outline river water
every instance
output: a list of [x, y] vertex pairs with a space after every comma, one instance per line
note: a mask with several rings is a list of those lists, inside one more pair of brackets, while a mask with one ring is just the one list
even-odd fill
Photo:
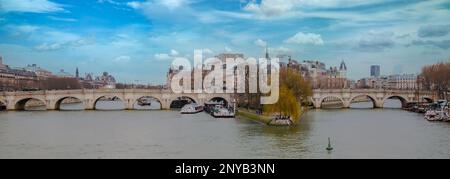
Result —
[[[45, 112], [38, 111], [16, 112], [0, 112], [0, 158], [326, 158], [450, 158], [450, 123], [431, 123], [424, 120], [422, 115], [395, 109], [333, 109], [331, 110], [312, 110], [307, 113], [297, 127], [270, 127], [251, 121], [243, 119], [215, 119], [204, 113], [193, 115], [182, 115], [175, 111], [59, 111]], [[335, 149], [332, 153], [326, 151], [328, 137], [332, 137], [332, 144]], [[363, 107], [371, 104], [358, 104]]]

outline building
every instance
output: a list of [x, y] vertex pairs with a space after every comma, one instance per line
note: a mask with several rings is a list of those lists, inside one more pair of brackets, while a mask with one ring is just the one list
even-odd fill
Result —
[[[299, 63], [299, 67], [301, 75], [310, 81], [314, 89], [337, 89], [348, 88], [349, 86], [347, 78], [347, 67], [344, 61], [342, 61], [339, 67], [331, 67], [327, 70], [325, 63], [317, 61], [303, 61], [303, 63]], [[291, 67], [297, 68], [297, 64], [296, 61], [290, 61], [289, 63]]]
[[3, 64], [3, 58], [4, 57], [0, 56], [0, 70], [5, 70], [7, 67], [7, 65]]
[[382, 77], [370, 77], [361, 79], [357, 81], [356, 87], [360, 89], [388, 89], [389, 87], [388, 78], [386, 77], [380, 76]]
[[380, 77], [381, 73], [381, 67], [378, 65], [373, 65], [371, 66], [370, 75], [372, 77]]
[[400, 75], [399, 74], [395, 75], [392, 75], [388, 76], [388, 83], [389, 89], [408, 90], [412, 90], [417, 89], [418, 86], [417, 81], [417, 75], [411, 74], [404, 74]]
[[38, 76], [33, 72], [22, 69], [15, 69], [11, 68], [7, 65], [3, 64], [3, 59], [4, 58], [0, 57], [0, 91], [26, 90], [30, 90], [39, 89], [40, 85], [38, 81]]
[[49, 78], [56, 77], [52, 74], [53, 73], [40, 67], [35, 64], [31, 64], [33, 65], [28, 65], [22, 69], [24, 69], [24, 70], [36, 73], [37, 77], [38, 75], [39, 80], [44, 80]]
[[95, 81], [96, 81], [103, 85], [101, 88], [110, 89], [115, 89], [116, 87], [116, 81], [115, 77], [114, 77], [107, 72], [103, 72], [102, 76], [98, 77], [96, 77]]
[[64, 71], [64, 69], [62, 69], [57, 73], [54, 75], [58, 78], [74, 78], [74, 77], [73, 75], [69, 73]]
[[[94, 74], [92, 73], [87, 73], [84, 78], [78, 78], [83, 87], [83, 88], [92, 89], [115, 89], [116, 87], [117, 82], [114, 76], [111, 75], [107, 72], [103, 72], [101, 76], [98, 76], [94, 78]], [[79, 71], [78, 74], [79, 76]]]
[[300, 72], [304, 78], [308, 79], [310, 81], [313, 88], [319, 88], [321, 79], [325, 77], [327, 73], [327, 71], [325, 63], [319, 61], [307, 60], [309, 61], [304, 61], [301, 63], [300, 64]]

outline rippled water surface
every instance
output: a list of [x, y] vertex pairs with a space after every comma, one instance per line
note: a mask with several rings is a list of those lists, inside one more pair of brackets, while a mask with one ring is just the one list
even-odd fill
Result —
[[[182, 115], [175, 111], [106, 111], [0, 112], [0, 158], [450, 158], [450, 123], [431, 123], [424, 120], [422, 115], [407, 112], [397, 109], [349, 109], [347, 110], [312, 110], [304, 118], [299, 126], [288, 128], [269, 127], [258, 123], [242, 119], [215, 119], [204, 113], [193, 115]], [[334, 151], [329, 153], [325, 150], [328, 136], [332, 138]]]

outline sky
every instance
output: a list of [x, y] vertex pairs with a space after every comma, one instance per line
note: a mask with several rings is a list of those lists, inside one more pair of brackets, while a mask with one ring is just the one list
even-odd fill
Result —
[[104, 71], [110, 72], [118, 81], [126, 83], [161, 84], [165, 82], [165, 77], [172, 60], [176, 57], [193, 58], [194, 49], [202, 49], [206, 57], [224, 53], [244, 53], [246, 57], [262, 58], [267, 45], [272, 56], [283, 54], [289, 55], [298, 60], [317, 60], [325, 62], [329, 66], [338, 66], [343, 59], [347, 64], [349, 78], [357, 79], [369, 76], [370, 65], [381, 65], [382, 74], [419, 73], [422, 66], [438, 62], [450, 60], [450, 0], [261, 0], [78, 0], [0, 0], [0, 54], [6, 64], [16, 67], [22, 67], [28, 64], [36, 64], [55, 73], [61, 69], [74, 74], [77, 66], [81, 74], [92, 73], [99, 75]]

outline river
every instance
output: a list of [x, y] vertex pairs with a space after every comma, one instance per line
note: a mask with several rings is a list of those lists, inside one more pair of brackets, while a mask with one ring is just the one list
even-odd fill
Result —
[[[297, 127], [270, 127], [251, 121], [243, 119], [215, 119], [204, 113], [193, 115], [182, 115], [175, 111], [48, 111], [0, 112], [0, 158], [265, 158], [325, 158], [446, 158], [450, 158], [450, 123], [431, 123], [424, 120], [422, 115], [395, 109], [331, 109], [329, 110], [312, 110], [307, 113]], [[335, 150], [331, 152], [325, 151], [330, 136]], [[371, 104], [357, 104], [363, 107]]]

